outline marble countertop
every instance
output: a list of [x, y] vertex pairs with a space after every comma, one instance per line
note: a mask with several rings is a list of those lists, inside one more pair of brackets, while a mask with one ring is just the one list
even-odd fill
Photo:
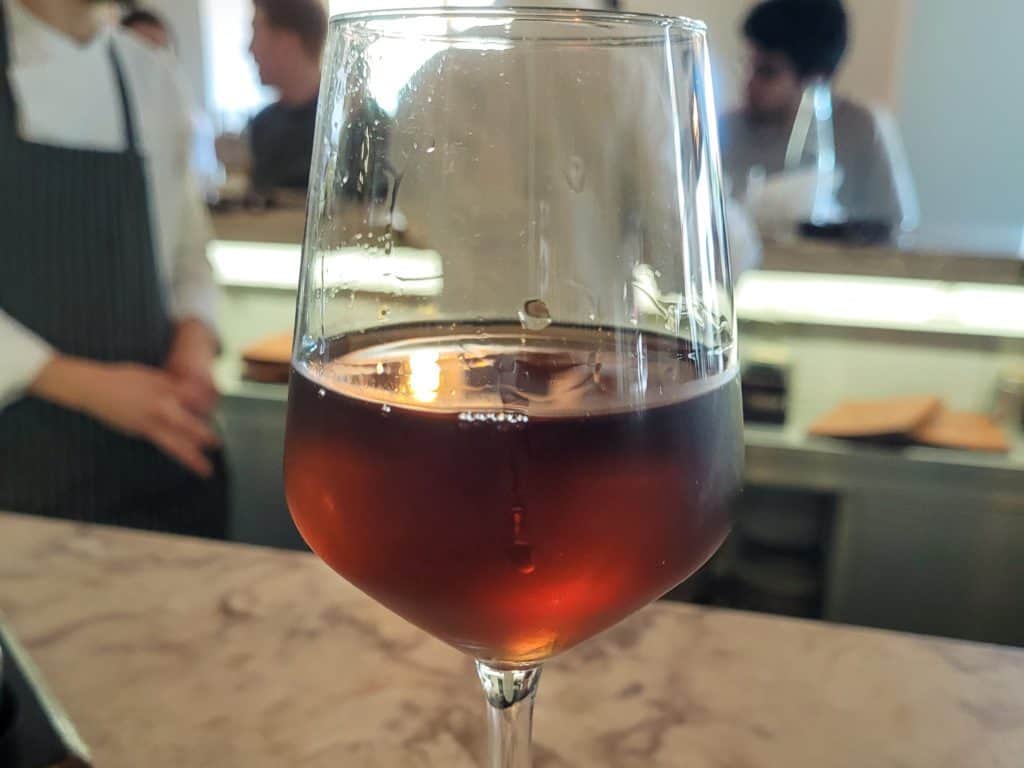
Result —
[[[91, 748], [98, 768], [338, 766], [424, 768], [482, 766], [484, 705], [468, 660], [376, 605], [309, 555], [0, 515], [0, 611], [27, 647]], [[1024, 752], [1024, 651], [670, 604], [658, 604], [548, 665], [538, 699], [536, 767], [833, 768], [963, 768], [967, 766], [1019, 766]]]

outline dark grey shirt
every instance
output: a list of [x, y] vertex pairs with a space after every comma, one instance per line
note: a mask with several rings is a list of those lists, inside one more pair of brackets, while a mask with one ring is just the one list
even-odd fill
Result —
[[[875, 115], [869, 110], [846, 99], [835, 98], [833, 116], [837, 162], [843, 173], [843, 182], [838, 191], [838, 200], [851, 221], [885, 221], [898, 230], [908, 213], [906, 197], [912, 186], [908, 170], [903, 165], [901, 147], [890, 146], [897, 138], [886, 134]], [[754, 120], [743, 112], [732, 112], [721, 119], [721, 138], [724, 173], [731, 183], [731, 196], [741, 200], [745, 198], [748, 175], [752, 168], [760, 166], [768, 176], [784, 170], [786, 152], [792, 127], [788, 122]]]
[[276, 103], [267, 107], [252, 119], [248, 129], [252, 161], [251, 178], [253, 188], [260, 192], [268, 192], [274, 189], [306, 189], [309, 177], [314, 136], [317, 101], [315, 99], [303, 105], [293, 106]]

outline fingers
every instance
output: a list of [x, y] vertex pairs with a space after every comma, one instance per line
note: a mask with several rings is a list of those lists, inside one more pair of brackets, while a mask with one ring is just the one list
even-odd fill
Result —
[[177, 390], [184, 406], [193, 413], [202, 417], [206, 417], [212, 414], [216, 407], [219, 399], [219, 393], [211, 381], [201, 378], [194, 377], [181, 380], [177, 383]]
[[151, 441], [165, 454], [199, 476], [208, 479], [213, 473], [212, 463], [194, 443], [178, 434], [168, 431], [160, 431], [150, 436]]
[[156, 420], [148, 436], [154, 444], [175, 460], [202, 477], [209, 477], [212, 472], [212, 464], [205, 454], [205, 450], [220, 445], [220, 440], [216, 433], [203, 421], [191, 412], [177, 397], [172, 396], [163, 400], [156, 412]]

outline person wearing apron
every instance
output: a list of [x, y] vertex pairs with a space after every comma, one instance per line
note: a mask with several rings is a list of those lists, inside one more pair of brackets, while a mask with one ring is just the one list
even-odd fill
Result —
[[[225, 537], [228, 519], [226, 484], [217, 437], [207, 423], [216, 395], [208, 372], [216, 341], [204, 318], [172, 316], [156, 250], [150, 183], [153, 159], [143, 155], [130, 78], [112, 32], [96, 39], [104, 45], [117, 91], [124, 149], [98, 149], [50, 144], [24, 138], [19, 129], [23, 105], [11, 76], [12, 13], [28, 14], [31, 4], [15, 8], [19, 0], [0, 0], [0, 362], [1, 384], [11, 390], [15, 363], [33, 371], [21, 390], [0, 399], [0, 509], [210, 537]], [[58, 34], [27, 14], [19, 20], [44, 34]], [[30, 98], [55, 99], [60, 96], [35, 89]], [[67, 6], [88, 7], [86, 0], [67, 0]], [[69, 110], [67, 120], [85, 119]], [[203, 373], [202, 351], [210, 349]]]

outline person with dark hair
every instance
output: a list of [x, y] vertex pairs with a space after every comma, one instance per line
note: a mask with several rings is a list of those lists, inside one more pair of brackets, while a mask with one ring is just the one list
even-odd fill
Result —
[[161, 50], [173, 48], [172, 37], [169, 27], [162, 18], [152, 11], [136, 8], [125, 13], [120, 20], [121, 27], [129, 30], [145, 41]]
[[[765, 0], [752, 9], [742, 27], [749, 49], [750, 64], [743, 108], [722, 118], [723, 165], [733, 193], [739, 200], [747, 197], [751, 175], [770, 178], [786, 170], [787, 149], [805, 91], [817, 82], [829, 83], [835, 76], [847, 51], [849, 37], [847, 13], [839, 0]], [[832, 120], [836, 154], [836, 201], [847, 220], [883, 223], [894, 233], [911, 227], [915, 216], [913, 186], [895, 126], [888, 116], [840, 97], [833, 98]]]
[[270, 195], [276, 189], [306, 190], [310, 168], [320, 76], [320, 62], [327, 31], [327, 15], [321, 0], [254, 0], [253, 34], [250, 50], [256, 62], [262, 83], [278, 90], [278, 101], [267, 107], [251, 120], [248, 131], [251, 155], [251, 181], [254, 191], [261, 195]]

